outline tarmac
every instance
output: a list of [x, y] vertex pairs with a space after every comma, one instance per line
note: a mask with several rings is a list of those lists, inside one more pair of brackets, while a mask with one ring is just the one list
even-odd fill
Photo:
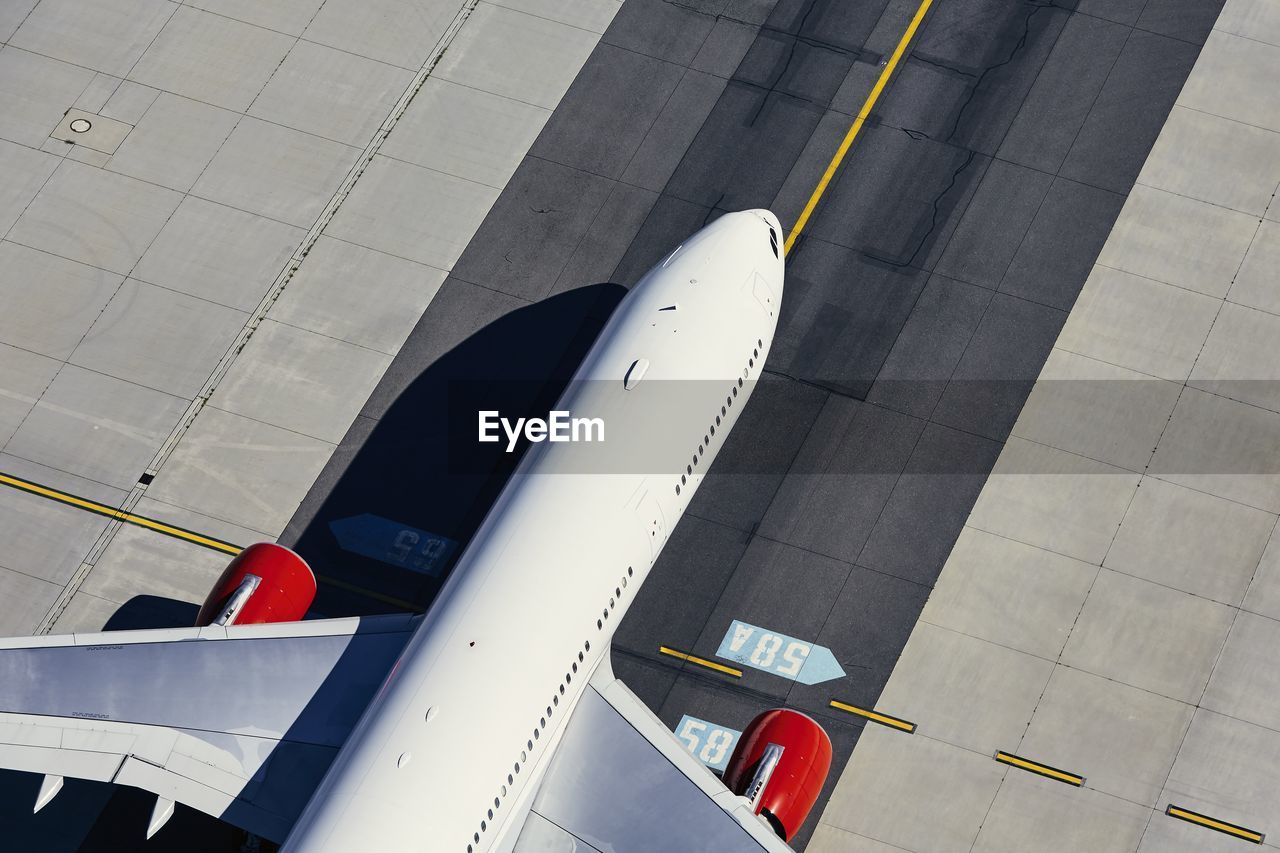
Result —
[[[459, 4], [427, 4], [425, 15], [353, 3], [221, 4], [217, 14], [155, 2], [92, 21], [44, 0], [0, 48], [0, 131], [16, 186], [0, 294], [16, 310], [1, 320], [0, 426], [12, 423], [0, 471], [236, 545], [268, 537], [297, 546], [322, 576], [319, 616], [426, 606], [441, 581], [436, 555], [464, 547], [513, 462], [462, 444], [449, 401], [492, 386], [511, 410], [549, 404], [625, 287], [707, 220], [724, 211], [765, 205], [793, 224], [917, 9], [917, 4], [728, 0], [481, 4], [453, 31]], [[1126, 223], [1170, 210], [1153, 191], [1222, 200], [1160, 128], [1208, 113], [1175, 101], [1207, 37], [1212, 60], [1218, 4], [1167, 0], [1049, 4], [993, 0], [937, 1], [790, 256], [783, 313], [764, 381], [614, 640], [614, 670], [675, 730], [690, 716], [735, 731], [762, 709], [785, 703], [819, 717], [837, 744], [827, 810], [795, 843], [813, 849], [957, 849], [977, 838], [984, 787], [929, 772], [957, 750], [984, 784], [1009, 772], [989, 754], [1023, 747], [1011, 736], [1057, 665], [1050, 645], [967, 653], [1005, 595], [1024, 605], [1002, 630], [1043, 629], [1041, 594], [1001, 575], [1058, 551], [1061, 613], [1108, 554], [1012, 545], [1009, 529], [975, 524], [970, 512], [1068, 537], [1076, 527], [1034, 511], [1054, 465], [1111, 465], [1137, 483], [1142, 434], [1132, 416], [1099, 415], [1108, 453], [1086, 453], [1067, 414], [1101, 411], [1098, 364], [1151, 376], [1147, 421], [1182, 377], [1106, 349], [1169, 357], [1155, 331], [1144, 348], [1117, 344], [1158, 297], [1130, 308], [1093, 266], [1156, 279], [1188, 241]], [[23, 493], [4, 490], [1, 629], [11, 633], [188, 622], [227, 554]], [[748, 663], [737, 678], [686, 659], [716, 660], [733, 622], [831, 653], [842, 675], [810, 685]], [[69, 849], [112, 850], [111, 831], [148, 808], [124, 791], [92, 832], [73, 813], [0, 806], [5, 830], [65, 835]], [[1062, 796], [1023, 794], [1012, 781], [999, 803], [1009, 826], [1042, 827]], [[71, 133], [68, 105], [96, 117], [105, 152], [47, 135]], [[1220, 271], [1242, 244], [1243, 224], [1218, 222], [1206, 252]], [[218, 832], [198, 816], [169, 826], [156, 841], [182, 850]], [[1187, 395], [1183, 453], [1210, 445], [1194, 425], [1218, 422]], [[1256, 355], [1225, 347], [1207, 381], [1238, 378]], [[1217, 52], [1243, 93], [1257, 88], [1266, 55], [1233, 65]], [[1130, 600], [1123, 570], [1115, 590], [1093, 584], [1098, 609]], [[1062, 499], [1082, 515], [1118, 507], [1076, 490]], [[1271, 109], [1261, 93], [1230, 100], [1236, 120]], [[1261, 198], [1262, 179], [1231, 184], [1249, 214]], [[1042, 373], [1076, 380], [1077, 396], [1043, 392]], [[919, 725], [916, 735], [868, 721], [866, 711]], [[1138, 180], [1154, 144], [1166, 177]], [[1213, 153], [1235, 152], [1244, 132], [1233, 126]], [[1240, 29], [1267, 18], [1233, 2]], [[1013, 498], [988, 497], [998, 483], [1023, 485]], [[1077, 796], [1102, 798], [1094, 770]], [[953, 704], [995, 681], [980, 705]], [[573, 10], [569, 22], [544, 19], [550, 8]], [[1161, 538], [1135, 534], [1132, 555]], [[1251, 299], [1270, 298], [1260, 272]]]

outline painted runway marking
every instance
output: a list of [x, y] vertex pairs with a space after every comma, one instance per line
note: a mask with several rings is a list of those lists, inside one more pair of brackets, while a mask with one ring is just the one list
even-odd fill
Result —
[[343, 550], [432, 577], [439, 577], [459, 544], [454, 540], [375, 515], [367, 513], [330, 522], [329, 527]]
[[[112, 520], [144, 528], [212, 550], [233, 556], [244, 550], [242, 546], [201, 534], [144, 516], [128, 512], [85, 498], [0, 472], [0, 484], [21, 491], [106, 517]], [[318, 582], [413, 612], [422, 612], [424, 608], [414, 603], [316, 573]]]
[[717, 650], [717, 656], [808, 685], [841, 678], [846, 674], [830, 649], [734, 619]]
[[1083, 785], [1085, 777], [1055, 768], [1050, 766], [1001, 751], [995, 754], [994, 758], [998, 762], [1034, 773], [1038, 775], [1078, 787]]
[[1252, 830], [1179, 807], [1169, 804], [1166, 809], [1165, 814], [1172, 817], [1192, 823], [1257, 844], [1262, 844], [1265, 837], [1263, 833]]
[[708, 767], [723, 772], [737, 742], [741, 735], [739, 731], [688, 715], [684, 715], [676, 727], [676, 734], [692, 754]]
[[855, 715], [879, 724], [911, 734], [916, 731], [916, 724], [875, 710], [860, 707], [834, 699], [829, 702], [829, 707]]
[[659, 646], [658, 653], [681, 660], [737, 678], [742, 678], [742, 671], [704, 658], [689, 654], [667, 646]]
[[827, 167], [794, 226], [787, 237], [784, 246], [784, 255], [789, 253], [798, 237], [804, 229], [838, 169], [897, 67], [910, 42], [934, 0], [922, 0], [906, 30]]

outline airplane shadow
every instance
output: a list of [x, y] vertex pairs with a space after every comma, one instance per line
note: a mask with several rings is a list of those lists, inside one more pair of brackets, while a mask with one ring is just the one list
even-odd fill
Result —
[[[337, 475], [322, 502], [291, 541], [299, 517], [281, 539], [305, 557], [321, 580], [312, 615], [342, 616], [427, 608], [519, 461], [521, 452], [506, 453], [506, 444], [477, 442], [477, 411], [497, 410], [505, 417], [544, 416], [562, 392], [627, 289], [615, 284], [597, 284], [565, 292], [501, 316], [425, 367], [376, 421], [361, 417], [343, 445], [359, 445], [342, 471], [346, 447], [340, 448], [313, 491]], [[420, 327], [414, 336], [432, 332]], [[423, 322], [441, 322], [428, 315]]]

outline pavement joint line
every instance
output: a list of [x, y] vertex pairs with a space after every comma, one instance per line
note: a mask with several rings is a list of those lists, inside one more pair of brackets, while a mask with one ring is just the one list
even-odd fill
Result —
[[849, 713], [866, 719], [872, 722], [910, 734], [915, 732], [918, 724], [880, 712], [832, 699], [829, 703], [829, 707]]
[[[0, 472], [0, 484], [31, 494], [106, 517], [112, 520], [141, 527], [215, 551], [233, 556], [237, 555], [243, 550], [241, 546], [154, 519], [120, 509], [89, 499]], [[365, 597], [415, 612], [422, 612], [423, 608], [417, 604], [324, 575], [316, 574], [317, 581], [333, 587], [358, 594]]]
[[658, 648], [658, 653], [675, 658], [737, 678], [741, 678], [743, 674], [741, 670], [713, 661], [677, 650], [664, 645]]
[[1018, 768], [1057, 781], [1077, 787], [1082, 787], [1085, 781], [1085, 777], [1002, 751], [995, 752], [994, 758], [997, 762]]
[[[356, 159], [297, 248], [274, 278], [271, 285], [238, 334], [152, 458], [144, 473], [155, 476], [186, 434], [282, 293], [366, 170], [378, 154], [384, 142], [452, 44], [480, 0], [462, 0], [461, 6], [425, 61], [371, 139]], [[52, 604], [35, 630], [34, 635], [44, 635], [50, 632], [113, 539], [118, 526], [109, 526], [101, 535], [86, 559]], [[145, 485], [138, 484], [131, 490], [125, 504], [132, 507], [145, 493]], [[111, 509], [112, 517], [116, 519], [115, 513], [125, 511]], [[405, 601], [402, 606], [418, 607]]]
[[1182, 808], [1169, 803], [1165, 811], [1166, 815], [1260, 845], [1264, 842], [1265, 834]]
[[789, 254], [796, 240], [805, 227], [870, 114], [897, 67], [908, 46], [932, 4], [933, 0], [921, 0], [920, 4], [859, 112], [853, 121], [784, 243], [784, 255]]

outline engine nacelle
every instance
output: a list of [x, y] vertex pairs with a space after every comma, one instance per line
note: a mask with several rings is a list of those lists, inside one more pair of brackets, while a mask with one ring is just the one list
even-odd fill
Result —
[[229, 563], [201, 608], [196, 622], [196, 626], [273, 623], [302, 620], [313, 601], [317, 590], [315, 577], [306, 562], [292, 550], [274, 543], [257, 543], [244, 549]]
[[826, 780], [832, 760], [832, 747], [829, 737], [820, 725], [807, 715], [788, 709], [774, 709], [758, 715], [745, 729], [727, 765], [722, 778], [727, 788], [749, 800], [755, 813], [764, 817], [783, 840], [789, 840], [804, 822], [816, 801]]

